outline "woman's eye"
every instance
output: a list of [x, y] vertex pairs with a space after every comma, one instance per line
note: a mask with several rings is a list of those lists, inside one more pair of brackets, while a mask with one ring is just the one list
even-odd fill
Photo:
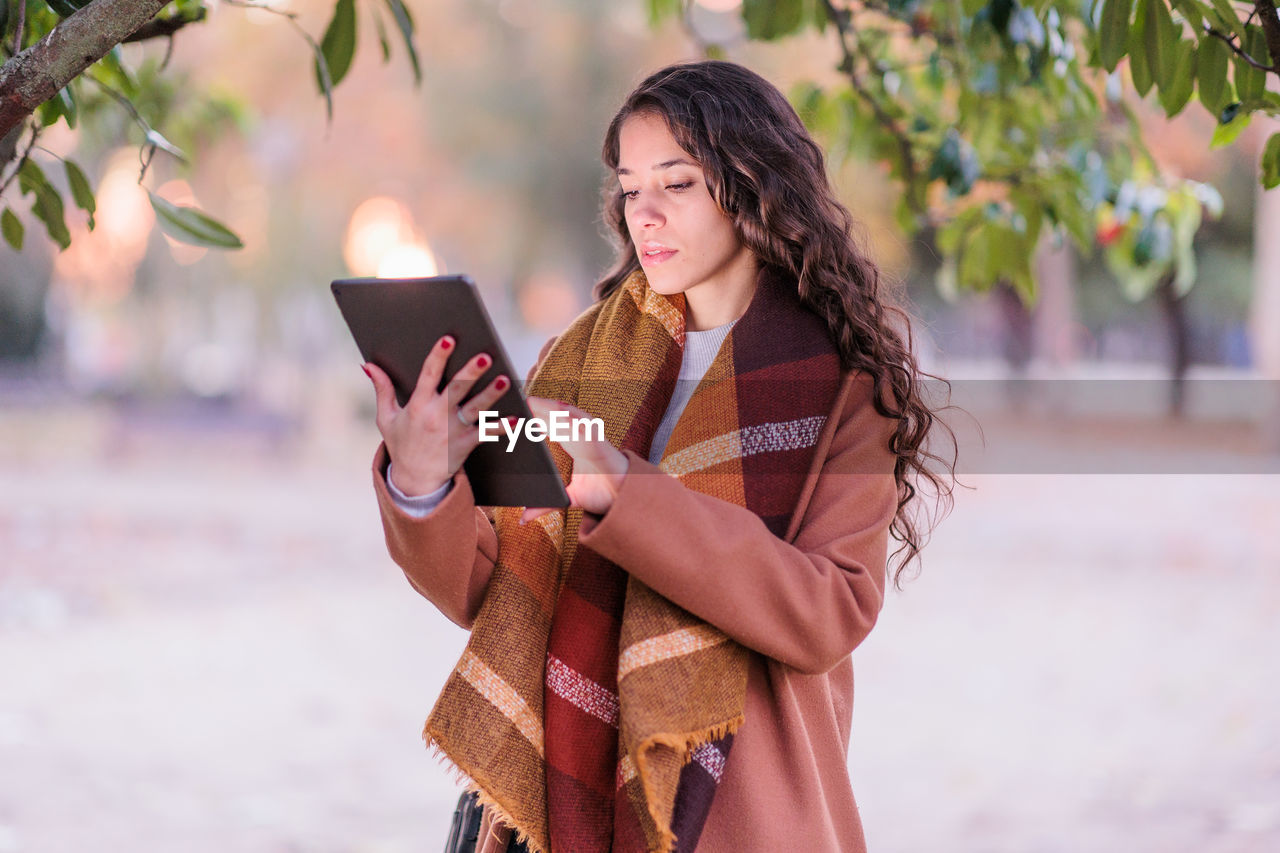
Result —
[[688, 181], [682, 183], [667, 185], [667, 189], [678, 191], [682, 191], [688, 189], [693, 185], [693, 181]]
[[622, 190], [620, 193], [621, 197], [625, 199], [631, 200], [637, 197], [639, 190]]

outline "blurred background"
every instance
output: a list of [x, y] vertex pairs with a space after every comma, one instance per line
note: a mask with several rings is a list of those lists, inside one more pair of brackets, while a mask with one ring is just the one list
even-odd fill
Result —
[[[686, 20], [651, 24], [643, 2], [426, 0], [410, 3], [423, 82], [417, 87], [403, 54], [383, 64], [376, 32], [367, 25], [327, 123], [306, 43], [279, 15], [220, 3], [180, 35], [166, 70], [169, 126], [195, 167], [157, 156], [145, 185], [169, 200], [215, 212], [245, 243], [231, 252], [179, 244], [155, 228], [124, 114], [45, 129], [41, 146], [79, 161], [97, 189], [96, 229], [69, 208], [70, 247], [61, 253], [30, 226], [22, 253], [0, 245], [0, 852], [84, 850], [403, 851], [441, 848], [459, 788], [419, 740], [421, 726], [466, 637], [413, 592], [385, 552], [368, 470], [377, 442], [370, 387], [327, 287], [334, 277], [459, 272], [475, 278], [519, 371], [582, 309], [614, 253], [599, 217], [602, 132], [623, 96], [654, 68], [704, 55], [706, 37]], [[951, 381], [963, 481], [915, 579], [888, 596], [880, 624], [854, 656], [858, 682], [850, 769], [872, 851], [1264, 851], [1280, 849], [1280, 536], [1280, 352], [1280, 192], [1259, 187], [1258, 152], [1279, 123], [1260, 115], [1230, 148], [1209, 149], [1212, 118], [1184, 113], [1172, 121], [1138, 105], [1153, 156], [1174, 173], [1217, 187], [1226, 205], [1197, 235], [1198, 278], [1173, 315], [1160, 299], [1127, 300], [1099, 255], [1047, 243], [1036, 259], [1040, 300], [1028, 310], [1010, 288], [955, 293], [940, 285], [937, 251], [895, 221], [893, 184], [876, 162], [846, 158], [831, 173], [885, 279], [910, 309], [922, 364]], [[833, 40], [816, 32], [772, 43], [727, 39], [724, 52], [788, 90], [839, 62]], [[330, 5], [277, 2], [311, 34], [325, 31]], [[162, 60], [164, 43], [124, 45], [123, 62], [138, 69]], [[701, 26], [721, 27], [738, 4], [707, 2]]]

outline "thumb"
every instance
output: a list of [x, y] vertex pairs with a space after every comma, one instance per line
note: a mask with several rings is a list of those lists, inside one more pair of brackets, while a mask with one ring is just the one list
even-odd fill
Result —
[[395, 397], [393, 384], [385, 372], [375, 364], [368, 362], [363, 365], [363, 369], [372, 381], [375, 389], [377, 416], [380, 421], [388, 420], [398, 412], [400, 407]]

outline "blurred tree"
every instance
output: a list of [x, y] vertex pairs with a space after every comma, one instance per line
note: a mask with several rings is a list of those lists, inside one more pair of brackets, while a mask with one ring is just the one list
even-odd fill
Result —
[[[70, 128], [87, 115], [117, 104], [128, 112], [142, 136], [140, 184], [157, 149], [185, 161], [184, 152], [156, 129], [170, 100], [161, 74], [173, 49], [173, 36], [182, 28], [206, 20], [210, 0], [0, 0], [0, 48], [6, 60], [0, 70], [0, 224], [4, 239], [18, 251], [23, 247], [26, 229], [6, 193], [16, 180], [19, 194], [31, 197], [31, 214], [42, 222], [50, 238], [63, 250], [70, 244], [63, 193], [32, 155], [38, 151], [50, 153], [36, 144], [43, 129], [63, 120]], [[289, 22], [309, 44], [314, 58], [317, 83], [332, 117], [332, 90], [349, 71], [357, 43], [356, 0], [336, 0], [331, 20], [319, 43], [297, 24], [296, 14], [247, 0], [221, 0], [227, 5], [273, 11]], [[177, 205], [149, 191], [158, 224], [171, 238], [196, 245], [223, 248], [241, 248], [241, 239], [220, 223], [195, 207]], [[384, 62], [390, 59], [391, 45], [381, 7], [385, 7], [405, 45], [417, 83], [422, 78], [412, 37], [414, 24], [402, 0], [363, 0], [375, 23]], [[95, 197], [84, 171], [73, 160], [62, 158], [67, 191], [74, 204], [87, 212], [89, 228], [94, 228]], [[130, 70], [123, 61], [120, 44], [168, 38], [168, 53], [159, 65]]]
[[[1280, 116], [1280, 94], [1266, 90], [1267, 75], [1280, 75], [1280, 22], [1272, 0], [1243, 4], [1225, 0], [1173, 0], [1173, 10], [1162, 0], [1018, 0], [743, 0], [702, 6], [737, 7], [749, 39], [773, 40], [815, 28], [838, 42], [840, 84], [806, 84], [791, 94], [804, 119], [827, 139], [834, 158], [855, 154], [886, 162], [901, 189], [896, 218], [906, 233], [933, 233], [945, 258], [940, 287], [984, 290], [1006, 281], [1029, 303], [1035, 299], [1031, 260], [1043, 224], [1067, 234], [1084, 253], [1102, 244], [1127, 297], [1147, 297], [1170, 270], [1181, 293], [1195, 280], [1191, 244], [1204, 207], [1217, 216], [1222, 200], [1210, 186], [1163, 177], [1142, 142], [1136, 118], [1124, 99], [1123, 59], [1138, 95], [1155, 90], [1168, 117], [1180, 113], [1194, 96], [1219, 122], [1211, 147], [1233, 142], [1256, 112]], [[1280, 184], [1279, 132], [1265, 143], [1261, 178], [1267, 187]], [[689, 12], [693, 5], [676, 0], [647, 0], [652, 22]], [[1243, 22], [1235, 9], [1246, 4], [1252, 11]]]
[[[1204, 210], [1220, 216], [1223, 200], [1211, 186], [1163, 175], [1144, 145], [1136, 116], [1124, 99], [1127, 84], [1141, 97], [1154, 90], [1167, 117], [1181, 113], [1194, 97], [1218, 122], [1210, 147], [1231, 144], [1257, 112], [1280, 117], [1280, 94], [1266, 90], [1268, 77], [1280, 76], [1280, 22], [1273, 0], [1029, 0], [751, 0], [729, 2], [647, 0], [652, 23], [683, 14], [690, 23], [694, 6], [736, 11], [749, 39], [773, 40], [812, 29], [829, 34], [839, 47], [838, 83], [805, 84], [791, 94], [805, 122], [826, 139], [833, 158], [855, 155], [886, 163], [901, 190], [895, 216], [905, 233], [933, 239], [944, 259], [936, 282], [945, 295], [964, 290], [1017, 292], [1019, 299], [1001, 299], [1013, 329], [1036, 297], [1033, 263], [1042, 227], [1067, 236], [1087, 257], [1099, 246], [1124, 295], [1135, 302], [1157, 294], [1169, 320], [1174, 377], [1181, 377], [1188, 360], [1182, 300], [1197, 277], [1193, 243]], [[1261, 169], [1263, 186], [1280, 186], [1280, 132], [1263, 146]]]

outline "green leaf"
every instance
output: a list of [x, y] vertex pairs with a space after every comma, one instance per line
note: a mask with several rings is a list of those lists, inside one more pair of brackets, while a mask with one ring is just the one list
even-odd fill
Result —
[[[1266, 72], [1250, 65], [1242, 56], [1235, 56], [1235, 83], [1238, 96], [1243, 101], [1261, 98], [1266, 89]], [[1264, 35], [1260, 27], [1250, 26], [1241, 42], [1247, 54], [1254, 59], [1265, 64], [1271, 64]]]
[[1010, 191], [1010, 200], [1013, 204], [1016, 217], [1020, 215], [1025, 222], [1024, 236], [1033, 246], [1037, 241], [1043, 225], [1043, 205], [1037, 193], [1033, 192], [1015, 189]]
[[1171, 0], [1172, 6], [1179, 11], [1191, 27], [1193, 33], [1198, 35], [1204, 32], [1203, 17], [1199, 0]]
[[421, 84], [422, 74], [418, 54], [413, 42], [414, 24], [409, 12], [401, 0], [386, 0], [388, 6], [392, 13], [404, 41], [411, 63], [416, 84]]
[[145, 134], [146, 142], [168, 153], [183, 162], [188, 162], [184, 152], [156, 130], [149, 128]]
[[1147, 0], [1144, 27], [1144, 44], [1147, 66], [1158, 87], [1162, 89], [1171, 87], [1175, 64], [1173, 54], [1177, 37], [1170, 38], [1170, 33], [1174, 28], [1168, 8], [1163, 0]]
[[325, 98], [326, 106], [326, 118], [332, 122], [333, 111], [332, 86], [328, 64], [320, 45], [308, 37], [314, 53], [315, 67], [320, 88]]
[[1218, 125], [1214, 132], [1210, 145], [1211, 149], [1222, 147], [1233, 142], [1250, 123], [1251, 117], [1250, 112], [1240, 111], [1235, 114], [1228, 122]]
[[[320, 49], [328, 69], [330, 86], [336, 87], [349, 71], [356, 47], [356, 20], [354, 0], [337, 0], [332, 18], [321, 40]], [[323, 92], [324, 84], [320, 67], [317, 60], [315, 71], [318, 86]]]
[[96, 201], [88, 180], [78, 165], [69, 159], [64, 159], [64, 165], [69, 186], [74, 200], [77, 206], [89, 214], [88, 226], [91, 231], [95, 226]]
[[1221, 19], [1221, 22], [1236, 35], [1243, 35], [1243, 27], [1231, 3], [1231, 0], [1212, 0], [1213, 7]]
[[1126, 50], [1128, 44], [1130, 21], [1134, 0], [1103, 0], [1104, 4], [1101, 13], [1099, 38], [1100, 42], [1100, 58], [1105, 69], [1109, 72], [1113, 71]]
[[62, 18], [68, 17], [78, 11], [78, 7], [69, 0], [46, 0], [46, 5]]
[[1060, 178], [1045, 186], [1044, 193], [1053, 202], [1045, 209], [1051, 221], [1063, 227], [1082, 252], [1091, 252], [1094, 241], [1094, 231], [1091, 212], [1084, 207], [1070, 185]]
[[988, 290], [993, 282], [990, 273], [990, 228], [985, 226], [974, 229], [968, 236], [959, 259], [958, 272], [959, 286], [963, 289], [982, 291]]
[[1280, 185], [1280, 131], [1271, 135], [1264, 147], [1261, 160], [1263, 186], [1267, 189], [1272, 189]]
[[1224, 43], [1219, 39], [1212, 37], [1206, 37], [1200, 40], [1197, 50], [1197, 66], [1196, 75], [1198, 80], [1200, 100], [1207, 110], [1216, 117], [1220, 115], [1227, 102], [1228, 95], [1227, 84], [1228, 52]]
[[75, 98], [70, 83], [67, 86], [60, 90], [55, 97], [59, 98], [62, 102], [62, 111], [70, 128], [75, 129], [77, 122], [78, 110]]
[[193, 245], [217, 248], [238, 249], [244, 247], [240, 238], [223, 225], [195, 207], [176, 205], [148, 190], [150, 201], [157, 216], [157, 221], [162, 231], [175, 240]]
[[966, 234], [980, 215], [979, 208], [969, 208], [958, 215], [941, 225], [936, 232], [935, 241], [941, 253], [947, 256], [952, 256], [956, 255]]
[[37, 193], [33, 211], [38, 218], [45, 224], [48, 235], [60, 248], [65, 250], [71, 242], [71, 238], [65, 222], [65, 215], [63, 203], [60, 195], [50, 187], [47, 191]]
[[1176, 63], [1169, 85], [1160, 89], [1159, 100], [1169, 118], [1177, 114], [1184, 108], [1192, 93], [1196, 78], [1196, 55], [1195, 46], [1192, 42], [1184, 40], [1175, 44]]
[[813, 2], [811, 12], [811, 25], [821, 33], [825, 33], [829, 20], [826, 4], [822, 2]]
[[743, 0], [741, 14], [746, 26], [749, 39], [774, 40], [794, 33], [801, 29], [805, 23], [804, 6], [802, 0]]
[[370, 12], [374, 22], [376, 31], [378, 37], [384, 64], [388, 62], [390, 58], [390, 44], [382, 14], [378, 10], [378, 6], [370, 6]]
[[51, 98], [39, 106], [36, 114], [43, 127], [47, 127], [57, 122], [59, 118], [65, 117], [69, 127], [74, 128], [76, 124], [77, 110], [75, 102], [68, 87], [64, 87], [56, 92]]
[[1161, 2], [1161, 0], [1137, 0], [1137, 14], [1133, 25], [1130, 30], [1129, 49], [1128, 53], [1130, 73], [1135, 89], [1139, 95], [1145, 97], [1153, 84], [1153, 73], [1147, 60], [1145, 31], [1147, 27], [1147, 8], [1153, 3]]
[[647, 5], [649, 21], [650, 26], [657, 28], [665, 19], [674, 17], [678, 18], [682, 13], [681, 0], [648, 0]]
[[0, 231], [5, 239], [14, 250], [21, 251], [23, 245], [25, 229], [22, 223], [7, 206], [0, 216]]
[[22, 193], [34, 195], [33, 213], [44, 223], [49, 236], [62, 249], [66, 249], [72, 241], [65, 222], [65, 215], [61, 195], [49, 182], [35, 160], [27, 159], [19, 173], [19, 185]]
[[1189, 292], [1197, 277], [1198, 266], [1194, 250], [1194, 239], [1202, 221], [1201, 203], [1189, 188], [1183, 188], [1171, 197], [1167, 210], [1173, 221], [1174, 288], [1177, 295], [1184, 296]]
[[989, 267], [992, 280], [1007, 279], [1027, 305], [1034, 304], [1036, 293], [1034, 278], [1031, 272], [1030, 261], [1034, 253], [1023, 237], [1012, 229], [1002, 224], [990, 225], [990, 244], [991, 259]]

